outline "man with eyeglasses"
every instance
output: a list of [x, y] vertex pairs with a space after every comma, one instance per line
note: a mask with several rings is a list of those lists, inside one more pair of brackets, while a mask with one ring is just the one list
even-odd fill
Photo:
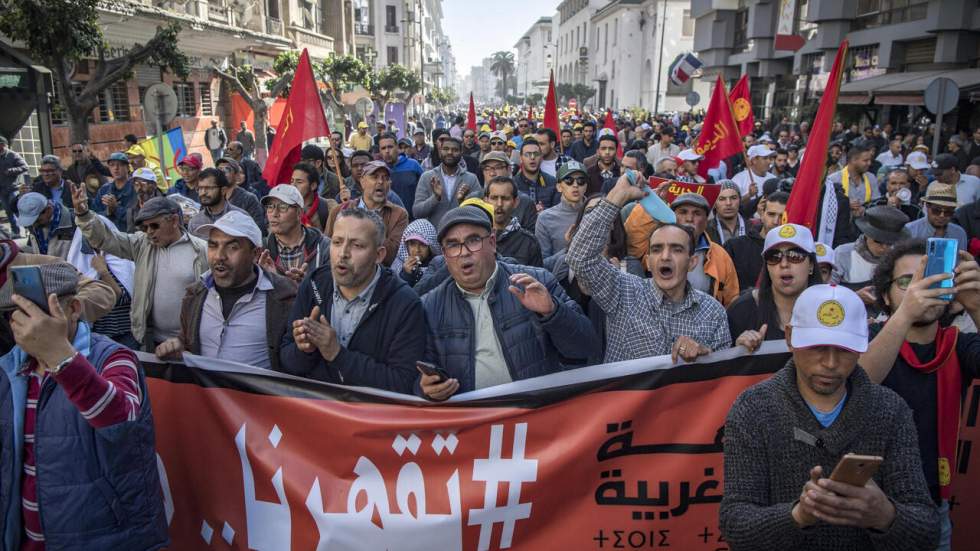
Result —
[[446, 213], [466, 199], [472, 197], [482, 197], [483, 189], [474, 173], [470, 172], [462, 161], [461, 149], [463, 143], [458, 139], [445, 134], [439, 137], [442, 144], [439, 151], [441, 161], [440, 165], [422, 174], [416, 189], [413, 207], [414, 218], [427, 218], [436, 228]]
[[110, 170], [91, 152], [87, 139], [70, 145], [70, 150], [72, 157], [72, 163], [64, 170], [64, 175], [67, 180], [79, 184], [84, 183], [86, 177], [90, 172], [94, 171], [105, 177], [110, 176]]
[[625, 204], [643, 199], [647, 191], [631, 184], [624, 174], [605, 198], [582, 219], [568, 248], [565, 261], [607, 316], [605, 362], [612, 362], [667, 354], [691, 363], [701, 355], [732, 346], [724, 307], [709, 295], [688, 284], [687, 273], [695, 267], [695, 236], [691, 228], [673, 223], [663, 223], [655, 229], [649, 240], [645, 263], [654, 278], [646, 279], [622, 271], [607, 260], [602, 253], [608, 242], [610, 229]]
[[[358, 200], [350, 200], [335, 207], [330, 212], [324, 232], [325, 236], [332, 237], [334, 225], [340, 211], [356, 207], [369, 210], [378, 214], [384, 223], [385, 227], [385, 237], [383, 242], [386, 252], [382, 262], [385, 267], [390, 266], [396, 256], [402, 236], [408, 224], [409, 218], [406, 210], [389, 202], [387, 197], [392, 185], [392, 172], [390, 166], [383, 160], [369, 162], [364, 166], [361, 183], [364, 192]], [[382, 138], [381, 142], [383, 146], [388, 145], [390, 134]]]
[[480, 147], [477, 142], [475, 130], [470, 129], [465, 129], [462, 135], [462, 154], [465, 156], [469, 156], [478, 159], [480, 154]]
[[[890, 316], [886, 323], [875, 323], [870, 326], [871, 344], [859, 361], [872, 381], [891, 388], [905, 400], [913, 411], [924, 475], [933, 501], [940, 508], [941, 534], [938, 549], [950, 549], [951, 527], [949, 518], [950, 486], [957, 470], [955, 464], [960, 414], [967, 390], [980, 375], [980, 338], [976, 332], [959, 332], [956, 326], [945, 326], [941, 321], [949, 311], [953, 303], [939, 297], [950, 293], [976, 324], [980, 327], [980, 268], [970, 254], [960, 250], [954, 274], [940, 274], [923, 277], [926, 260], [926, 244], [922, 239], [898, 243], [877, 266], [873, 280], [879, 307]], [[951, 277], [954, 284], [953, 289], [929, 288]]]
[[226, 190], [229, 184], [226, 174], [217, 168], [208, 168], [201, 172], [197, 188], [202, 208], [190, 220], [188, 224], [188, 231], [195, 235], [198, 228], [206, 224], [212, 224], [227, 213], [235, 211], [248, 214], [243, 210], [231, 204], [226, 198]]
[[491, 134], [489, 143], [490, 147], [490, 151], [500, 152], [506, 154], [506, 145], [507, 139], [506, 134], [502, 131], [496, 131]]
[[143, 204], [132, 222], [142, 230], [136, 233], [124, 233], [106, 224], [88, 208], [88, 197], [84, 186], [71, 186], [71, 193], [77, 223], [85, 239], [92, 247], [135, 263], [132, 303], [130, 313], [133, 337], [142, 344], [144, 350], [151, 351], [167, 339], [178, 336], [180, 329], [180, 302], [175, 298], [183, 296], [186, 288], [208, 270], [207, 247], [204, 241], [186, 232], [181, 221], [182, 211], [174, 201], [164, 197], [153, 197]]
[[151, 199], [155, 197], [164, 197], [163, 193], [161, 193], [156, 183], [156, 174], [148, 168], [144, 167], [135, 170], [132, 174], [131, 180], [135, 194], [135, 198], [131, 203], [126, 212], [125, 229], [126, 233], [134, 233], [140, 230], [135, 220], [143, 206]]
[[875, 314], [875, 299], [871, 279], [876, 267], [887, 252], [897, 243], [910, 237], [905, 227], [909, 221], [906, 215], [896, 208], [889, 206], [875, 206], [865, 210], [865, 215], [855, 221], [855, 225], [861, 233], [856, 241], [839, 246], [835, 251], [835, 258], [841, 282], [855, 290], [869, 308], [870, 313]]
[[519, 151], [520, 168], [513, 178], [519, 191], [529, 196], [538, 213], [557, 204], [560, 200], [560, 195], [556, 188], [556, 179], [547, 174], [540, 171], [540, 166], [542, 157], [541, 148], [533, 137], [529, 137], [523, 141]]
[[290, 184], [281, 184], [272, 189], [268, 195], [262, 199], [269, 225], [269, 235], [266, 239], [266, 249], [259, 258], [260, 265], [268, 271], [275, 271], [299, 283], [307, 273], [329, 263], [329, 240], [317, 229], [302, 223], [304, 200], [298, 188]]
[[953, 185], [936, 181], [929, 185], [922, 200], [926, 211], [926, 216], [908, 223], [905, 227], [912, 238], [919, 238], [940, 237], [956, 239], [960, 250], [967, 250], [968, 239], [964, 229], [952, 221], [957, 205], [957, 192]]
[[542, 257], [546, 259], [566, 249], [568, 244], [567, 238], [568, 230], [575, 222], [584, 206], [585, 191], [589, 184], [589, 180], [584, 166], [576, 161], [572, 160], [564, 164], [559, 174], [557, 189], [560, 194], [560, 200], [558, 204], [539, 213], [538, 219], [535, 229], [535, 235], [539, 244]]
[[591, 323], [574, 300], [569, 298], [553, 275], [541, 268], [512, 265], [498, 261], [495, 236], [490, 215], [479, 205], [466, 205], [449, 211], [443, 219], [438, 235], [451, 277], [423, 296], [423, 306], [430, 333], [424, 359], [442, 367], [450, 376], [445, 381], [438, 375], [420, 374], [418, 385], [422, 395], [432, 400], [443, 401], [457, 393], [488, 387], [559, 371], [565, 368], [561, 361], [584, 360], [597, 351], [600, 345]]
[[[232, 158], [224, 157], [217, 163], [216, 167], [226, 174], [228, 184], [224, 189], [225, 199], [231, 204], [250, 214], [265, 236], [267, 232], [267, 222], [264, 211], [259, 201], [258, 195], [242, 187], [246, 177], [241, 164]], [[264, 181], [261, 182], [264, 190]], [[247, 159], [248, 162], [255, 162]], [[229, 146], [228, 150], [233, 149]]]
[[21, 193], [33, 192], [42, 194], [47, 198], [71, 208], [71, 195], [66, 181], [63, 176], [63, 169], [59, 158], [55, 155], [46, 155], [42, 157], [40, 169], [39, 170], [39, 177], [27, 190], [27, 186], [23, 186]]
[[[537, 222], [538, 212], [530, 196], [520, 192], [514, 183], [516, 198], [511, 215], [517, 218], [522, 228], [533, 234]], [[506, 177], [514, 184], [508, 158], [504, 153], [492, 151], [481, 160], [481, 167], [484, 184], [497, 177]], [[487, 186], [483, 184], [485, 191]]]

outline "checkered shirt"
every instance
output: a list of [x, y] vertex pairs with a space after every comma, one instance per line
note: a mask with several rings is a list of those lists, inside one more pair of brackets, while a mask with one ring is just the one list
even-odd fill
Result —
[[713, 350], [728, 348], [732, 343], [724, 307], [709, 295], [687, 286], [683, 302], [674, 304], [652, 281], [622, 272], [601, 256], [615, 218], [620, 215], [620, 208], [604, 199], [594, 210], [584, 217], [567, 252], [566, 261], [607, 316], [605, 361], [610, 362], [669, 354], [674, 341], [681, 336], [687, 336]]

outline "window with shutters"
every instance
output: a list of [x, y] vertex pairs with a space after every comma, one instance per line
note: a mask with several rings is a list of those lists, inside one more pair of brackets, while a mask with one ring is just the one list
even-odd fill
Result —
[[929, 0], [858, 0], [856, 17], [853, 22], [852, 30], [857, 30], [920, 20], [925, 19]]
[[211, 87], [210, 82], [199, 83], [199, 91], [201, 103], [201, 116], [214, 116], [214, 110], [212, 102]]
[[393, 65], [398, 63], [398, 48], [390, 46], [387, 49], [387, 59], [388, 65]]
[[748, 33], [748, 21], [749, 11], [745, 1], [740, 0], [738, 9], [735, 13], [734, 28], [733, 52], [737, 53], [747, 50], [749, 46]]
[[131, 121], [128, 82], [126, 81], [118, 81], [107, 91], [109, 102], [109, 112], [110, 120], [117, 121]]
[[177, 116], [192, 117], [196, 115], [197, 111], [194, 96], [194, 88], [192, 83], [174, 83], [173, 87], [178, 100], [178, 111]]
[[936, 46], [936, 38], [925, 39], [903, 43], [905, 52], [904, 61], [902, 68], [903, 71], [911, 71], [924, 70], [930, 68], [934, 62]]

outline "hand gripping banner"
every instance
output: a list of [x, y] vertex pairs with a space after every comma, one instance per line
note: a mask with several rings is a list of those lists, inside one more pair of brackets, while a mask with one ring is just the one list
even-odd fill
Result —
[[[441, 405], [388, 392], [331, 385], [201, 357], [187, 356], [187, 365], [162, 363], [143, 354], [155, 419], [159, 467], [173, 549], [342, 550], [652, 549], [727, 550], [718, 528], [718, 509], [722, 494], [724, 419], [738, 393], [782, 368], [788, 357], [784, 342], [767, 342], [755, 355], [744, 356], [735, 348], [703, 358], [696, 364], [671, 368], [669, 356], [595, 366], [463, 394]], [[972, 387], [965, 405], [953, 509], [957, 547], [980, 536], [974, 519], [980, 502], [976, 460], [969, 447], [977, 439], [976, 420], [980, 387]]]

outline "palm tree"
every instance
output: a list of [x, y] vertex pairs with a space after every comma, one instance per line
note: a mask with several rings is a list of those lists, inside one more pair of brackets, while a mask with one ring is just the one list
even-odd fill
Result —
[[499, 51], [491, 55], [492, 61], [490, 69], [493, 74], [497, 76], [499, 80], [498, 87], [498, 92], [502, 90], [501, 98], [506, 97], [510, 82], [509, 77], [513, 74], [515, 66], [514, 63], [514, 53], [507, 51]]

